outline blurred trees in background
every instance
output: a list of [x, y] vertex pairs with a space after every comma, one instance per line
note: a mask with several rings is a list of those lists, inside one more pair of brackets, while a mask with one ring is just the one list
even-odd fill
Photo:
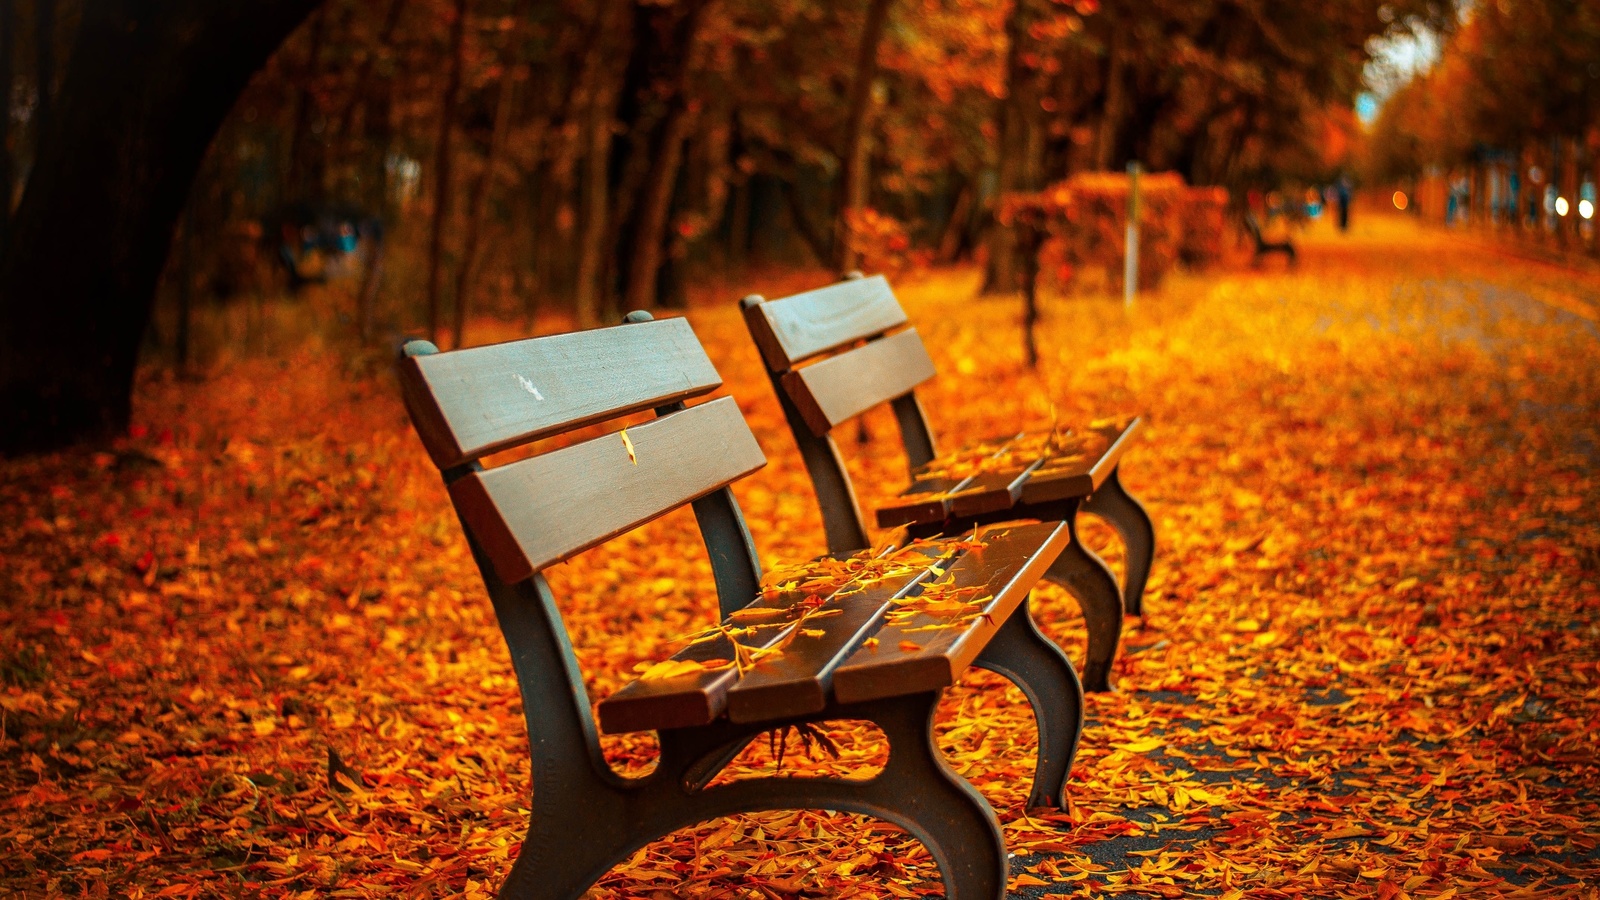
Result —
[[[1563, 242], [1577, 235], [1584, 220], [1577, 212], [1586, 180], [1591, 194], [1600, 177], [1600, 6], [1590, 0], [1494, 0], [1474, 4], [1444, 46], [1438, 62], [1397, 91], [1383, 108], [1373, 128], [1366, 165], [1370, 178], [1404, 184], [1429, 176], [1456, 182], [1470, 207], [1459, 212], [1520, 227], [1553, 231]], [[1567, 213], [1555, 212], [1557, 198], [1567, 201]]]
[[[193, 0], [144, 19], [191, 15], [197, 36], [262, 22], [240, 52], [218, 45], [232, 67], [257, 65], [250, 48], [300, 23], [242, 89], [218, 127], [199, 108], [194, 120], [213, 137], [203, 161], [189, 166], [167, 140], [168, 161], [129, 160], [161, 169], [173, 213], [145, 216], [140, 240], [93, 231], [65, 241], [83, 269], [105, 269], [130, 250], [161, 265], [181, 210], [179, 251], [166, 260], [163, 304], [219, 303], [271, 293], [309, 277], [297, 268], [320, 229], [340, 230], [368, 256], [368, 277], [343, 311], [364, 335], [420, 326], [463, 342], [468, 310], [532, 320], [542, 308], [590, 325], [628, 308], [683, 303], [685, 274], [752, 265], [879, 266], [986, 258], [989, 290], [1012, 289], [1017, 265], [1007, 230], [993, 226], [996, 198], [1094, 170], [1120, 170], [1129, 160], [1235, 190], [1331, 176], [1373, 37], [1450, 24], [1453, 0], [378, 0], [250, 0], [213, 9]], [[95, 79], [132, 81], [177, 96], [182, 90], [155, 74], [111, 72], [85, 56], [89, 24], [139, 18], [141, 4], [125, 0], [0, 0], [0, 27], [8, 49], [48, 17], [60, 52], [6, 54], [11, 101], [0, 168], [10, 198], [28, 185], [12, 229], [38, 227], [27, 211], [41, 167], [40, 119], [84, 106]], [[19, 280], [10, 241], [0, 279], [7, 307], [42, 307], [25, 330], [56, 330], [67, 345], [80, 323], [51, 319], [39, 278]], [[157, 287], [137, 266], [103, 302], [129, 308], [115, 322], [135, 349]], [[56, 59], [83, 75], [49, 91]], [[72, 214], [95, 217], [115, 200], [86, 198]], [[105, 158], [93, 177], [112, 182], [127, 165]], [[132, 363], [111, 372], [111, 390], [126, 393]], [[113, 429], [126, 419], [126, 403], [97, 413]], [[61, 147], [85, 139], [62, 130]]]

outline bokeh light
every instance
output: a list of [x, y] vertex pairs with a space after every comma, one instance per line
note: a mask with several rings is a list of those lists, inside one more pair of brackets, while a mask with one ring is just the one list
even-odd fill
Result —
[[1393, 203], [1396, 209], [1403, 210], [1407, 209], [1409, 202], [1407, 195], [1401, 191], [1395, 191], [1393, 195]]
[[1570, 206], [1568, 200], [1564, 197], [1557, 197], [1555, 203], [1555, 210], [1558, 215], [1565, 216], [1569, 213]]
[[1578, 211], [1580, 216], [1585, 219], [1592, 219], [1595, 211], [1595, 206], [1593, 202], [1587, 199], [1582, 199], [1578, 205]]

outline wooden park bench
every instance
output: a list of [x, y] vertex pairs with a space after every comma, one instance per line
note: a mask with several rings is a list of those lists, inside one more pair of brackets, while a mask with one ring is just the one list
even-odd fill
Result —
[[[848, 552], [872, 545], [851, 480], [830, 432], [884, 402], [893, 407], [910, 467], [910, 483], [897, 499], [875, 510], [879, 528], [905, 526], [907, 538], [968, 532], [976, 525], [1024, 519], [1065, 522], [1069, 542], [1044, 577], [1068, 587], [1081, 605], [1090, 635], [1082, 673], [1085, 690], [1106, 691], [1125, 613], [1139, 615], [1154, 549], [1154, 528], [1145, 510], [1124, 488], [1118, 475], [1119, 461], [1141, 424], [1138, 418], [1062, 435], [1015, 435], [940, 455], [915, 389], [936, 374], [926, 349], [883, 276], [864, 278], [855, 273], [830, 286], [770, 302], [755, 294], [742, 300], [746, 323], [761, 355], [813, 483], [821, 509], [830, 552]], [[1105, 519], [1121, 536], [1127, 548], [1123, 590], [1105, 564], [1078, 540], [1075, 520], [1080, 509]]]
[[[932, 539], [881, 554], [829, 557], [779, 570], [766, 580], [729, 484], [763, 466], [766, 460], [732, 397], [684, 405], [720, 386], [720, 379], [688, 323], [634, 314], [623, 326], [441, 353], [426, 341], [406, 344], [399, 366], [406, 404], [417, 432], [441, 472], [498, 617], [520, 686], [532, 754], [531, 825], [500, 896], [522, 898], [574, 898], [642, 845], [687, 826], [736, 812], [801, 808], [844, 810], [886, 819], [906, 829], [931, 851], [951, 899], [995, 900], [1005, 893], [1007, 855], [995, 813], [976, 790], [947, 766], [932, 738], [932, 718], [938, 697], [972, 664], [1000, 672], [1019, 685], [1032, 703], [1041, 741], [1030, 805], [1059, 807], [1081, 725], [1082, 690], [1067, 658], [1038, 632], [1029, 614], [1028, 592], [1069, 541], [1061, 522], [987, 527], [955, 539]], [[685, 641], [684, 648], [592, 709], [566, 628], [541, 570], [690, 503], [711, 561], [722, 622]], [[891, 749], [881, 773], [866, 781], [772, 776], [711, 783], [750, 741], [765, 733], [825, 720], [868, 720], [880, 727]], [[616, 775], [602, 756], [596, 727], [610, 733], [656, 730], [661, 754], [652, 774], [632, 779]], [[586, 428], [565, 446], [488, 469], [483, 456]], [[594, 436], [598, 425], [628, 422], [626, 429]]]
[[1252, 212], [1247, 212], [1244, 219], [1245, 228], [1254, 245], [1253, 264], [1259, 263], [1264, 256], [1271, 253], [1283, 253], [1291, 267], [1296, 263], [1296, 250], [1292, 241], [1286, 238], [1280, 241], [1269, 241], [1265, 239], [1262, 225]]

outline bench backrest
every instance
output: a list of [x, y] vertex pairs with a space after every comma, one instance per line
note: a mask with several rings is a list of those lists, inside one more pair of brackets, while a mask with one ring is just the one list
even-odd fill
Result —
[[[726, 485], [764, 465], [764, 458], [733, 398], [719, 398], [685, 409], [683, 401], [714, 391], [722, 382], [685, 319], [652, 321], [637, 312], [622, 326], [441, 353], [429, 342], [413, 341], [404, 349], [398, 368], [408, 412], [430, 455], [439, 466], [478, 563], [516, 672], [532, 751], [533, 796], [561, 808], [560, 799], [595, 796], [586, 786], [616, 782], [601, 750], [584, 681], [559, 609], [540, 570], [691, 501], [707, 546], [723, 611], [746, 605], [759, 591], [760, 565], [735, 500]], [[648, 410], [658, 415], [647, 422], [485, 470], [478, 460], [488, 454]]]
[[907, 318], [884, 277], [850, 278], [830, 286], [781, 299], [747, 304], [747, 324], [770, 372], [779, 376], [784, 394], [793, 402], [817, 437], [875, 406], [908, 394], [936, 372], [916, 329], [895, 330], [907, 325]]
[[[451, 497], [466, 528], [491, 561], [495, 574], [508, 585], [716, 490], [761, 467], [766, 461], [733, 398], [722, 398], [684, 409], [681, 402], [716, 389], [722, 381], [686, 321], [674, 318], [441, 353], [425, 342], [409, 343], [400, 370], [408, 411], [430, 455], [446, 476]], [[650, 422], [486, 470], [475, 464], [484, 455], [652, 408], [664, 414]]]
[[931, 461], [936, 454], [931, 431], [914, 390], [937, 373], [927, 350], [883, 276], [863, 277], [853, 272], [837, 284], [772, 301], [753, 295], [742, 300], [746, 325], [759, 349], [816, 490], [831, 552], [855, 551], [871, 545], [851, 481], [829, 432], [883, 402], [893, 406], [910, 467], [915, 468]]

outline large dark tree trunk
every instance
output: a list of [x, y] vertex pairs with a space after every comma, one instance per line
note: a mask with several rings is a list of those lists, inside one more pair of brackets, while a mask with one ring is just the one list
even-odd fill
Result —
[[47, 131], [54, 116], [56, 27], [55, 0], [35, 0], [36, 52], [36, 76], [37, 104], [33, 115], [36, 133]]
[[187, 192], [210, 140], [250, 77], [320, 0], [173, 0], [157, 5], [144, 0], [97, 0], [84, 4], [79, 35], [55, 103], [52, 127], [41, 136], [37, 161], [13, 221], [12, 241], [0, 266], [0, 454], [49, 449], [86, 439], [105, 439], [127, 428], [137, 350], [148, 320], [156, 286]]
[[16, 19], [14, 0], [0, 0], [0, 95], [4, 105], [0, 105], [0, 260], [3, 260], [9, 241], [11, 206], [13, 195], [13, 158], [9, 144], [10, 120], [9, 99], [12, 95]]

